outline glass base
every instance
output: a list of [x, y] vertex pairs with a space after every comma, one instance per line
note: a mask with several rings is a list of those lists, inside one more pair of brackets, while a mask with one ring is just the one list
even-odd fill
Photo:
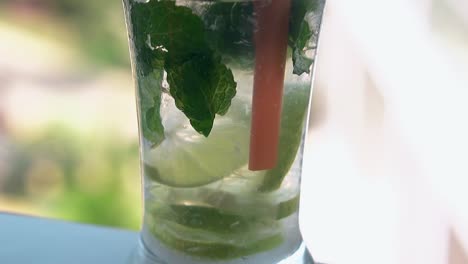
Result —
[[[161, 259], [148, 250], [144, 244], [143, 240], [141, 238], [138, 247], [134, 250], [133, 254], [129, 260], [127, 264], [190, 264], [194, 263], [233, 264], [273, 264], [270, 259], [268, 259], [267, 255], [262, 257], [261, 259], [257, 258], [254, 256], [251, 258], [247, 256], [243, 258], [224, 261], [210, 261], [202, 260], [202, 262], [196, 260], [192, 262], [178, 263], [169, 262]], [[315, 264], [314, 260], [306, 247], [304, 242], [302, 242], [297, 250], [290, 255], [286, 258], [275, 263], [277, 264]]]

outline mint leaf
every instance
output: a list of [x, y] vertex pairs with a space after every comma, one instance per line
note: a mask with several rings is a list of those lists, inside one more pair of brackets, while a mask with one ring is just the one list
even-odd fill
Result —
[[309, 73], [311, 65], [312, 65], [314, 60], [308, 57], [305, 52], [305, 48], [308, 42], [313, 34], [309, 27], [308, 23], [304, 20], [301, 24], [299, 33], [296, 40], [294, 41], [292, 46], [293, 52], [292, 56], [294, 69], [293, 68], [293, 73], [299, 75], [303, 73]]
[[140, 77], [138, 83], [140, 114], [141, 121], [140, 124], [143, 136], [154, 145], [159, 145], [164, 139], [164, 128], [162, 124], [160, 113], [161, 97], [161, 85], [162, 71], [155, 71], [145, 77]]
[[[145, 6], [137, 3], [133, 1], [129, 1], [131, 6], [127, 7], [132, 11], [128, 12], [130, 16], [128, 20], [129, 22], [129, 34], [130, 42], [134, 45], [133, 49], [134, 55], [134, 60], [133, 65], [135, 66], [135, 70], [138, 77], [145, 76], [151, 72], [152, 72], [152, 63], [154, 56], [152, 50], [147, 47], [146, 41], [148, 32], [146, 26], [149, 22], [148, 18], [149, 18], [150, 9], [145, 8]], [[128, 1], [124, 1], [125, 4]]]
[[201, 54], [195, 55], [184, 63], [170, 66], [166, 69], [168, 74], [167, 80], [170, 86], [170, 92], [176, 102], [176, 106], [186, 114], [195, 130], [206, 136], [210, 134], [216, 113], [222, 115], [226, 113], [236, 92], [236, 83], [230, 70], [220, 62], [220, 57], [213, 57], [212, 53]]
[[[252, 41], [255, 27], [255, 14], [252, 2], [218, 3], [209, 4], [206, 9], [197, 11], [201, 12], [200, 16], [194, 14], [189, 7], [177, 6], [175, 1], [159, 1], [151, 0], [147, 3], [135, 2], [130, 3], [131, 13], [130, 21], [132, 30], [129, 37], [133, 38], [137, 76], [146, 76], [153, 73], [155, 69], [161, 74], [166, 71], [171, 94], [174, 98], [177, 107], [186, 115], [194, 129], [205, 136], [210, 134], [216, 114], [223, 115], [228, 111], [232, 99], [236, 93], [236, 84], [231, 71], [224, 63], [237, 64], [248, 70], [253, 64], [254, 50]], [[309, 73], [313, 60], [306, 55], [309, 43], [314, 34], [306, 20], [308, 13], [316, 11], [323, 1], [319, 0], [293, 0], [289, 25], [289, 45], [292, 50], [292, 57], [294, 68], [293, 73], [298, 75]], [[156, 145], [164, 138], [159, 110], [162, 75], [158, 75], [153, 86], [144, 88], [148, 90], [155, 90], [153, 96], [148, 99], [148, 106], [140, 111], [144, 122], [149, 122], [143, 125], [144, 135]]]
[[149, 23], [146, 30], [149, 37], [147, 40], [151, 45], [153, 51], [173, 63], [180, 63], [191, 57], [195, 53], [200, 53], [200, 51], [206, 51], [209, 47], [205, 40], [205, 30], [204, 25], [200, 17], [192, 13], [192, 10], [188, 7], [175, 5], [175, 1], [157, 1], [153, 0], [148, 3], [141, 5], [150, 10], [149, 15]]
[[149, 15], [151, 10], [133, 1], [124, 1], [125, 7], [131, 10], [128, 20], [129, 24], [129, 37], [131, 41], [133, 56], [132, 56], [137, 82], [138, 103], [140, 120], [139, 124], [144, 138], [150, 142], [154, 146], [159, 145], [164, 139], [164, 128], [162, 124], [160, 113], [161, 97], [163, 70], [162, 64], [160, 58], [147, 46], [147, 27], [143, 25], [149, 25]]
[[[254, 35], [256, 25], [256, 21], [253, 2], [235, 2], [231, 3], [223, 2], [217, 2], [209, 5], [202, 14], [203, 21], [207, 30], [207, 37], [211, 46], [222, 54], [222, 60], [243, 69], [252, 69], [254, 64], [254, 46], [252, 42]], [[292, 50], [293, 69], [293, 73], [299, 75], [303, 73], [309, 73], [314, 60], [306, 56], [307, 46], [313, 34], [305, 17], [310, 13], [318, 10], [321, 0], [292, 0], [291, 13], [289, 20], [289, 45]]]
[[254, 30], [256, 21], [253, 2], [249, 1], [241, 2], [215, 2], [209, 5], [202, 13], [201, 17], [205, 25], [208, 42], [212, 48], [222, 54], [222, 61], [239, 68], [244, 69], [253, 69], [255, 55], [254, 52], [254, 45], [252, 41], [254, 37]]
[[[167, 78], [170, 88], [170, 93], [175, 100], [176, 107], [186, 115], [194, 129], [205, 136], [210, 134], [216, 114], [222, 115], [226, 113], [235, 94], [237, 85], [230, 70], [222, 63], [219, 56], [210, 46], [206, 39], [206, 31], [205, 26], [201, 18], [193, 13], [189, 7], [181, 6], [176, 6], [175, 1], [158, 1], [152, 0], [147, 3], [134, 3], [132, 8], [132, 19], [134, 31], [137, 30], [135, 39], [137, 52], [137, 62], [142, 64], [141, 71], [147, 73], [147, 68], [162, 67], [167, 73]], [[146, 122], [157, 122], [146, 126], [159, 132], [158, 114], [152, 110], [146, 114]], [[154, 110], [159, 109], [156, 104]], [[157, 100], [153, 102], [157, 104]]]
[[306, 19], [307, 14], [318, 9], [319, 5], [318, 0], [293, 0], [291, 8], [291, 12], [289, 24], [289, 45], [292, 49], [293, 67], [294, 65], [293, 73], [299, 75], [306, 73], [310, 73], [310, 68], [314, 60], [306, 56], [306, 52], [308, 48], [307, 46], [314, 33], [312, 32]]

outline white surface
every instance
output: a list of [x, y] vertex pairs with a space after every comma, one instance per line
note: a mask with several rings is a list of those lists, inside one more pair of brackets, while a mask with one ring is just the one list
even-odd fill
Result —
[[324, 122], [313, 128], [305, 163], [301, 221], [305, 238], [317, 258], [328, 263], [405, 263], [448, 264], [449, 234], [451, 228], [467, 250], [468, 246], [468, 165], [468, 137], [468, 125], [466, 115], [468, 111], [468, 81], [465, 68], [468, 62], [459, 60], [456, 65], [447, 54], [447, 47], [438, 45], [431, 27], [431, 1], [409, 1], [405, 0], [385, 1], [358, 0], [354, 1], [329, 0], [321, 38], [315, 94], [322, 94], [326, 102], [321, 110], [325, 115]]

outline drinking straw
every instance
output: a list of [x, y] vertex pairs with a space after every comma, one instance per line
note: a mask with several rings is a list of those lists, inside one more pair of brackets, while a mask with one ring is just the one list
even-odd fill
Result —
[[288, 24], [290, 12], [291, 0], [271, 0], [269, 1], [254, 1], [257, 25], [254, 36], [255, 46], [255, 62], [251, 128], [250, 142], [249, 169], [253, 171], [271, 169], [275, 167], [278, 159], [278, 151], [283, 92], [288, 34]]

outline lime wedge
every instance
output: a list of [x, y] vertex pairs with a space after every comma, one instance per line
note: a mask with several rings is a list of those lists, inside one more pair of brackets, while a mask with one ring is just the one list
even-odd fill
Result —
[[301, 143], [303, 132], [303, 127], [307, 113], [310, 90], [310, 84], [306, 83], [296, 83], [292, 84], [286, 84], [284, 91], [283, 102], [283, 109], [281, 115], [281, 124], [279, 144], [279, 151], [278, 162], [275, 168], [267, 171], [263, 181], [259, 188], [260, 191], [265, 192], [273, 191], [279, 188], [284, 178], [290, 169], [295, 159]]

